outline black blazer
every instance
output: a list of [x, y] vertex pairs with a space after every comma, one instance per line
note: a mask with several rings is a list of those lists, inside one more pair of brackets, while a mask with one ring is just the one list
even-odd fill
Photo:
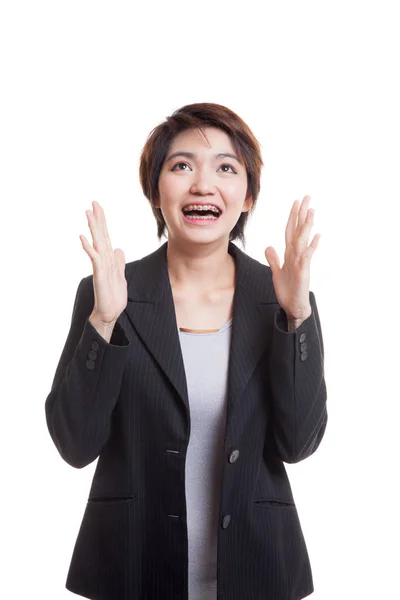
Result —
[[[45, 406], [48, 430], [63, 460], [80, 469], [99, 457], [66, 580], [66, 589], [94, 600], [188, 600], [188, 551], [185, 488], [185, 459], [190, 433], [190, 412], [185, 372], [167, 266], [167, 241], [154, 252], [125, 266], [129, 300], [115, 327], [110, 343], [106, 342], [88, 321], [94, 305], [93, 275], [83, 278], [78, 286], [70, 329]], [[230, 242], [228, 250], [236, 262], [236, 281], [229, 365], [228, 406], [218, 538], [218, 600], [300, 600], [314, 591], [309, 559], [284, 462], [295, 463], [313, 454], [321, 442], [327, 421], [323, 339], [314, 294], [310, 292], [311, 314], [294, 333], [287, 332], [286, 316], [275, 295], [270, 267], [256, 261]]]

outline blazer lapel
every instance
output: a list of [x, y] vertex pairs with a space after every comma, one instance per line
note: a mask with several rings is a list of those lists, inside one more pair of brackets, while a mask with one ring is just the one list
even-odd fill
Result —
[[[155, 251], [136, 262], [128, 281], [128, 303], [125, 311], [132, 325], [177, 392], [184, 404], [189, 421], [190, 413], [187, 385], [172, 292], [167, 267], [167, 241]], [[266, 349], [272, 332], [273, 315], [279, 307], [272, 282], [271, 270], [243, 252], [233, 243], [229, 242], [228, 251], [236, 261], [236, 282], [234, 300], [231, 344], [228, 371], [228, 405], [227, 424], [232, 417], [236, 406], [256, 366]]]

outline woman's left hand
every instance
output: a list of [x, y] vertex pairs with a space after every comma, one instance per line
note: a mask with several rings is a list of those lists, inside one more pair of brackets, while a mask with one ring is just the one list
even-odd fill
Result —
[[279, 258], [273, 246], [266, 247], [265, 256], [272, 270], [272, 279], [278, 302], [285, 312], [288, 318], [299, 324], [310, 316], [312, 311], [309, 299], [310, 265], [311, 258], [318, 245], [320, 234], [315, 234], [311, 244], [307, 245], [311, 229], [313, 225], [314, 209], [308, 209], [311, 196], [305, 195], [299, 210], [299, 200], [295, 201], [291, 210], [285, 232], [286, 247], [285, 251], [284, 262], [281, 269]]

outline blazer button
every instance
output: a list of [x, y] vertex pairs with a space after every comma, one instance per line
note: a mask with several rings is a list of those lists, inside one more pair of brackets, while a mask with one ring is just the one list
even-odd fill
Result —
[[229, 514], [228, 514], [224, 516], [222, 520], [222, 528], [225, 529], [228, 527], [230, 522], [231, 518]]
[[303, 352], [307, 350], [308, 346], [306, 342], [304, 344], [303, 342], [300, 346], [301, 352]]
[[237, 450], [232, 451], [229, 457], [229, 461], [230, 463], [234, 463], [238, 458], [240, 453], [239, 454], [239, 450], [235, 449]]
[[300, 336], [299, 340], [301, 343], [305, 341], [307, 336], [306, 333], [302, 333]]
[[91, 344], [91, 349], [97, 351], [99, 348], [99, 343], [97, 341], [93, 341]]
[[89, 361], [86, 361], [86, 365], [89, 370], [93, 370], [95, 367], [95, 362], [91, 360], [87, 360]]
[[308, 355], [307, 352], [303, 352], [300, 357], [302, 361], [305, 361], [306, 360]]
[[90, 360], [95, 360], [97, 357], [97, 352], [96, 352], [92, 350], [88, 352], [88, 358], [92, 359]]

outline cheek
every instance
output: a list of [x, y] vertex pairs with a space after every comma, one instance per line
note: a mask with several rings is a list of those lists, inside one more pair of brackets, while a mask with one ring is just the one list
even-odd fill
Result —
[[247, 182], [228, 181], [221, 185], [219, 187], [221, 195], [226, 197], [227, 200], [233, 203], [241, 204], [244, 201], [247, 189]]
[[174, 177], [168, 177], [168, 174], [165, 174], [162, 178], [160, 177], [158, 186], [160, 194], [164, 197], [167, 198], [171, 197], [176, 196], [176, 193], [187, 188], [187, 181], [185, 184], [184, 178]]

